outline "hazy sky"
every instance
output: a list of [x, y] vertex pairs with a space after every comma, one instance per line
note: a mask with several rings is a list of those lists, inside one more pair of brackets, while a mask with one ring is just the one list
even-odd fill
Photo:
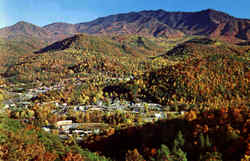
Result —
[[226, 12], [236, 17], [246, 18], [250, 18], [250, 0], [0, 0], [0, 27], [12, 25], [19, 21], [27, 21], [34, 24], [41, 26], [54, 22], [61, 22], [76, 23], [89, 21], [94, 19], [100, 17], [106, 16], [111, 14], [124, 13], [133, 11], [150, 10], [163, 9], [167, 11], [197, 11], [209, 8], [218, 10]]

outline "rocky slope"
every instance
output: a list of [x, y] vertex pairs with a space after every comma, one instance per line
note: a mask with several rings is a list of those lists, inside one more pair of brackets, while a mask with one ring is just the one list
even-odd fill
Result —
[[75, 24], [61, 23], [54, 23], [41, 27], [36, 26], [25, 22], [20, 22], [12, 26], [0, 29], [0, 37], [11, 39], [21, 35], [25, 37], [29, 36], [37, 38], [51, 43], [71, 36], [74, 34], [78, 33], [115, 35], [130, 34], [148, 35], [157, 37], [161, 36], [169, 38], [173, 38], [190, 35], [203, 35], [215, 38], [219, 38], [227, 41], [236, 42], [250, 39], [250, 20], [237, 18], [216, 10], [207, 9], [197, 12], [168, 12], [163, 10], [134, 12], [112, 15], [99, 18], [93, 21]]

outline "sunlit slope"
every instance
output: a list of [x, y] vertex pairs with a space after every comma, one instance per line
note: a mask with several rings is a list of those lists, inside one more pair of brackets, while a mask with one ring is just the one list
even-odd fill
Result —
[[9, 65], [15, 62], [18, 58], [19, 57], [24, 56], [28, 56], [33, 55], [33, 52], [46, 45], [47, 44], [40, 42], [39, 44], [39, 40], [35, 39], [25, 39], [23, 36], [21, 40], [21, 37], [20, 39], [12, 40], [0, 39], [0, 64], [1, 72], [3, 72], [6, 68]]
[[[8, 66], [8, 70], [4, 73], [5, 77], [26, 81], [43, 80], [51, 80], [72, 77], [76, 76], [76, 74], [87, 74], [87, 75], [100, 72], [110, 75], [124, 76], [137, 71], [139, 63], [147, 60], [151, 56], [165, 52], [168, 48], [168, 46], [160, 45], [152, 39], [144, 37], [136, 36], [117, 37], [99, 36], [77, 35], [76, 36], [57, 42], [47, 47], [42, 49], [31, 56], [21, 58], [16, 62]], [[124, 41], [120, 41], [123, 37]]]
[[[204, 108], [209, 107], [215, 108], [223, 106], [229, 106], [231, 107], [235, 104], [248, 104], [249, 86], [249, 54], [246, 49], [235, 46], [225, 46], [227, 45], [219, 46], [214, 44], [212, 45], [204, 45], [192, 43], [185, 43], [168, 52], [170, 54], [163, 57], [157, 57], [154, 59], [173, 59], [177, 61], [177, 64], [164, 66], [160, 69], [150, 71], [143, 74], [136, 79], [125, 84], [124, 83], [118, 85], [130, 89], [132, 92], [127, 99], [131, 99], [136, 100], [136, 98], [144, 99], [150, 102], [156, 102], [165, 105], [184, 104], [189, 105], [193, 105]], [[109, 92], [118, 92], [112, 90]]]

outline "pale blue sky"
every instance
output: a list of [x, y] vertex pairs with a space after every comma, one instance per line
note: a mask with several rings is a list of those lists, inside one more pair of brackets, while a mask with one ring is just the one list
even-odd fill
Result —
[[31, 23], [35, 24], [39, 26], [43, 26], [49, 24], [53, 22], [60, 22], [77, 23], [89, 21], [94, 19], [100, 17], [106, 16], [111, 14], [124, 13], [133, 11], [150, 10], [163, 9], [167, 11], [197, 11], [209, 8], [218, 10], [226, 12], [236, 17], [245, 18], [250, 18], [250, 0], [182, 0], [0, 0], [0, 27], [12, 25], [19, 21], [27, 21]]

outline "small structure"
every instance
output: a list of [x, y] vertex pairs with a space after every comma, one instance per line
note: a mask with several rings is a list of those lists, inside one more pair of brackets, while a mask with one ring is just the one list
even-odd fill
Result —
[[62, 120], [64, 121], [59, 121], [56, 123], [56, 127], [59, 128], [65, 129], [65, 127], [67, 127], [71, 126], [73, 122], [71, 121], [73, 120]]
[[91, 111], [102, 111], [102, 108], [98, 107], [94, 107], [92, 108], [88, 109]]

